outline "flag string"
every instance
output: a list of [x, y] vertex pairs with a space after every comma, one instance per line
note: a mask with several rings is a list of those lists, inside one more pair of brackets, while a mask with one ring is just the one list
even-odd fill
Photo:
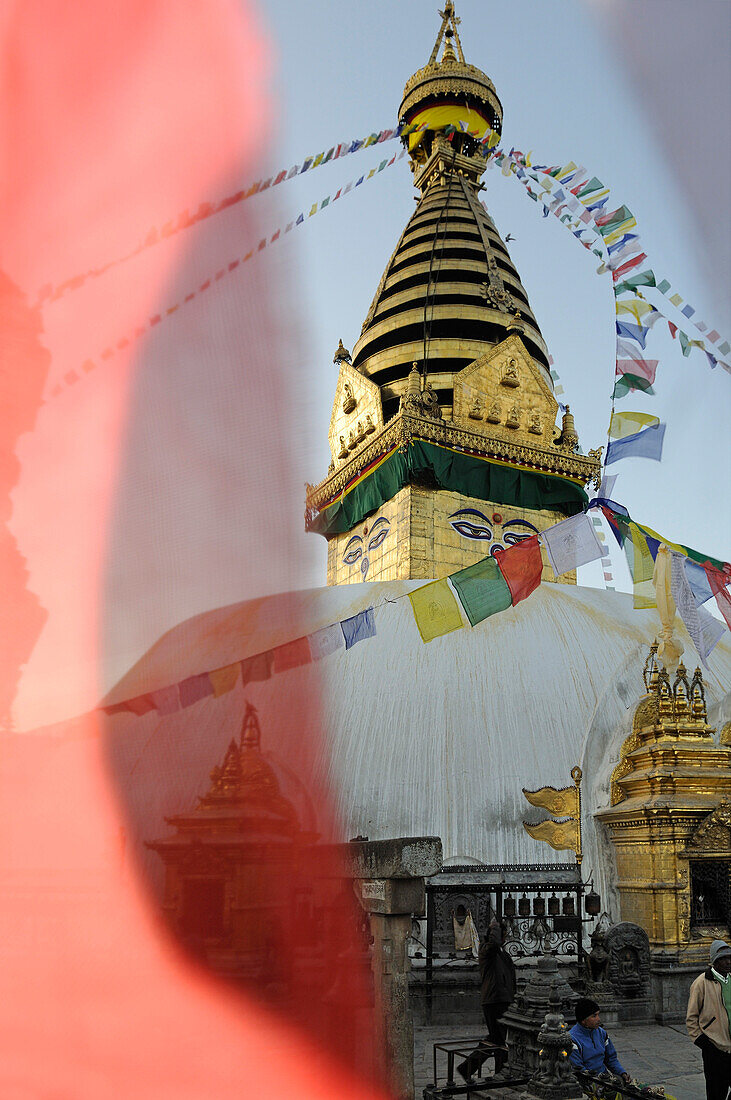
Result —
[[186, 209], [160, 227], [152, 227], [146, 234], [141, 244], [128, 253], [97, 268], [93, 268], [57, 284], [47, 284], [38, 291], [35, 306], [56, 301], [66, 294], [79, 289], [86, 283], [103, 275], [111, 269], [127, 262], [146, 250], [205, 220], [225, 211], [255, 195], [335, 160], [400, 136], [402, 127], [371, 133], [367, 138], [339, 144], [332, 147], [326, 152], [306, 157], [301, 166], [296, 164], [288, 170], [284, 169], [272, 176], [226, 196], [217, 202], [202, 201], [193, 215]]
[[308, 213], [302, 212], [294, 219], [288, 223], [283, 231], [279, 228], [269, 236], [263, 238], [242, 257], [237, 257], [221, 268], [178, 301], [150, 317], [146, 322], [104, 349], [96, 359], [87, 359], [80, 367], [71, 369], [64, 374], [62, 381], [55, 384], [50, 391], [50, 397], [55, 398], [96, 369], [98, 365], [111, 361], [117, 352], [125, 349], [135, 341], [145, 336], [163, 322], [175, 314], [178, 310], [209, 290], [222, 280], [270, 246], [345, 195], [354, 192], [357, 187], [373, 178], [386, 168], [404, 157], [405, 149], [389, 160], [385, 159], [376, 167], [338, 190], [334, 196], [329, 195], [318, 202], [313, 203]]

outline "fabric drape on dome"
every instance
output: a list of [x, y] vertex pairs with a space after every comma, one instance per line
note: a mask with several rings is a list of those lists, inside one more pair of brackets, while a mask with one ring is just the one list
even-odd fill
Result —
[[556, 510], [572, 516], [580, 511], [588, 499], [581, 485], [559, 477], [522, 470], [426, 441], [413, 440], [405, 454], [397, 450], [368, 476], [347, 487], [310, 522], [309, 529], [327, 536], [348, 531], [394, 496], [408, 483], [435, 482], [438, 488], [460, 492], [474, 498], [536, 510]]

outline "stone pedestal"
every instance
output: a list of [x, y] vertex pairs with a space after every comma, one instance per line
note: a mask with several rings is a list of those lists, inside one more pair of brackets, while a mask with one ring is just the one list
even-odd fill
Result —
[[537, 1037], [539, 1042], [538, 1067], [528, 1083], [526, 1090], [529, 1096], [534, 1096], [544, 1100], [573, 1100], [582, 1096], [583, 1092], [574, 1073], [568, 1058], [572, 1045], [567, 1024], [561, 1011], [558, 990], [554, 985], [550, 997], [551, 1007], [545, 1018]]
[[377, 1041], [387, 1053], [390, 1094], [397, 1100], [414, 1100], [413, 1057], [413, 1023], [409, 1007], [408, 989], [410, 962], [407, 949], [412, 917], [423, 915], [425, 910], [425, 878], [438, 872], [442, 865], [442, 848], [440, 839], [422, 837], [373, 842], [356, 841], [347, 846], [355, 887], [364, 910], [368, 913], [373, 944], [372, 958], [376, 1003]]
[[539, 1052], [542, 1047], [539, 1036], [549, 1010], [554, 1014], [566, 1011], [570, 1013], [577, 996], [560, 973], [554, 957], [545, 955], [539, 959], [523, 992], [518, 995], [514, 1004], [503, 1017], [502, 1022], [507, 1026], [508, 1066], [509, 1071], [522, 1071], [534, 1074], [539, 1068]]

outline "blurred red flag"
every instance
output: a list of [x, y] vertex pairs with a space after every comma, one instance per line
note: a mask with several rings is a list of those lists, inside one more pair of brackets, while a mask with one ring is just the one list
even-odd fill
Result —
[[[242, 918], [247, 958], [223, 980], [207, 971], [208, 956], [160, 915], [165, 892], [139, 869], [145, 847], [175, 835], [173, 824], [136, 813], [135, 769], [117, 766], [125, 724], [90, 708], [142, 653], [178, 622], [217, 606], [294, 587], [301, 492], [294, 455], [298, 401], [284, 280], [273, 286], [264, 255], [244, 261], [260, 240], [263, 211], [224, 201], [256, 176], [258, 150], [273, 128], [263, 38], [234, 0], [127, 0], [117, 6], [26, 0], [4, 6], [0, 21], [2, 58], [0, 287], [2, 428], [0, 436], [0, 579], [6, 616], [1, 635], [0, 879], [0, 1090], [5, 1097], [218, 1096], [271, 1091], [280, 1080], [291, 1097], [373, 1097], [377, 1078], [368, 962], [347, 870], [331, 841], [340, 839], [327, 792], [314, 786], [309, 765], [321, 746], [300, 741], [296, 715], [320, 707], [312, 676], [292, 703], [292, 726], [274, 731], [277, 752], [285, 761], [296, 746], [303, 799], [317, 813], [305, 824], [259, 752], [250, 713], [237, 696], [228, 761], [236, 776], [228, 785], [206, 776], [223, 761], [206, 753], [199, 723], [167, 718], [167, 764], [154, 778], [179, 816], [220, 823], [221, 792], [249, 888], [270, 907]], [[194, 652], [173, 654], [156, 689], [202, 674]], [[124, 722], [150, 722], [154, 740], [158, 713], [145, 704]], [[195, 800], [179, 782], [196, 758]], [[287, 634], [301, 637], [293, 602]], [[307, 905], [290, 905], [295, 884]], [[220, 676], [209, 695], [228, 689]], [[237, 907], [227, 894], [226, 921]], [[266, 831], [274, 809], [275, 836]]]

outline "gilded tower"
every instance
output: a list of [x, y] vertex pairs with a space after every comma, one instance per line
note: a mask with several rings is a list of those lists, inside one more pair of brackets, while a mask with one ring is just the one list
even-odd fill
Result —
[[644, 672], [646, 692], [635, 712], [632, 731], [621, 747], [620, 759], [611, 776], [610, 806], [595, 815], [607, 829], [615, 851], [622, 920], [637, 923], [648, 932], [660, 1021], [678, 1019], [678, 1005], [684, 1006], [689, 978], [707, 964], [709, 945], [714, 938], [727, 938], [731, 916], [731, 724], [724, 727], [718, 740], [707, 720], [705, 688], [699, 667], [691, 677], [681, 662], [674, 675], [656, 661], [658, 643], [653, 644]]
[[[599, 452], [580, 453], [572, 416], [567, 408], [559, 429], [546, 347], [508, 250], [480, 198], [488, 150], [500, 137], [503, 107], [487, 74], [465, 61], [453, 4], [447, 2], [431, 57], [407, 82], [399, 110], [399, 124], [420, 198], [383, 274], [352, 353], [340, 343], [334, 358], [339, 371], [329, 433], [332, 462], [326, 479], [307, 491], [307, 527], [328, 539], [327, 583], [443, 577], [578, 512], [586, 499], [584, 486], [599, 475]], [[555, 579], [546, 562], [544, 579]]]

